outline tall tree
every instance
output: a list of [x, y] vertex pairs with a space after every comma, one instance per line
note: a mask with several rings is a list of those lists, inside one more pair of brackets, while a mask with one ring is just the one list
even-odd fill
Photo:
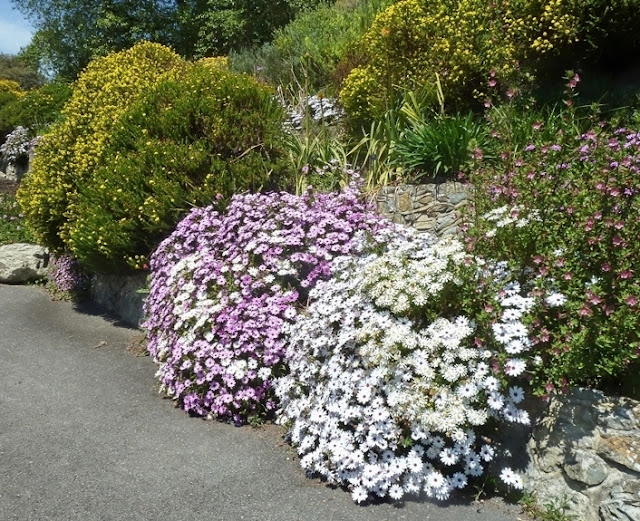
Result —
[[142, 39], [169, 45], [185, 58], [221, 55], [231, 50], [260, 44], [270, 39], [275, 29], [288, 23], [301, 9], [313, 7], [330, 0], [12, 0], [13, 4], [29, 19], [37, 30], [32, 41], [22, 54], [61, 78], [72, 79], [95, 57], [127, 48]]
[[5, 54], [0, 53], [0, 80], [5, 79], [15, 81], [20, 85], [23, 90], [28, 90], [39, 86], [43, 84], [44, 78], [38, 73], [37, 69], [30, 65], [28, 61], [18, 56]]
[[93, 58], [130, 47], [138, 41], [144, 39], [168, 44], [176, 32], [173, 19], [174, 2], [167, 0], [12, 0], [13, 4], [27, 17], [37, 30], [32, 41], [22, 53], [28, 59], [39, 64], [41, 68], [66, 79], [73, 79]]

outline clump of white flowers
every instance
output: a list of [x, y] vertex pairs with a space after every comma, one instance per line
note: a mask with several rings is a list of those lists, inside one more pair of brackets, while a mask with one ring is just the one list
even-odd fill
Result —
[[11, 133], [7, 135], [4, 143], [0, 145], [0, 158], [1, 158], [9, 162], [16, 162], [22, 159], [26, 159], [30, 149], [36, 142], [32, 141], [28, 134], [28, 129], [18, 125]]
[[307, 116], [311, 121], [318, 124], [333, 125], [342, 118], [344, 113], [338, 104], [336, 99], [317, 95], [305, 96], [301, 98], [296, 106], [293, 106], [283, 103], [288, 113], [287, 125], [291, 128], [299, 130], [303, 127], [304, 120]]
[[[436, 242], [426, 235], [404, 234], [390, 241], [381, 253], [366, 256], [338, 258], [333, 265], [333, 277], [312, 289], [308, 308], [288, 330], [287, 359], [291, 373], [275, 381], [275, 390], [280, 401], [279, 422], [289, 426], [289, 438], [301, 456], [301, 464], [308, 472], [349, 488], [356, 503], [374, 496], [396, 498], [424, 491], [427, 496], [445, 500], [453, 489], [465, 487], [471, 477], [480, 476], [499, 450], [485, 435], [502, 422], [528, 424], [529, 416], [519, 406], [525, 397], [522, 387], [514, 384], [527, 368], [523, 354], [532, 345], [522, 318], [533, 304], [531, 299], [521, 296], [518, 284], [504, 282], [504, 267], [494, 268], [493, 277], [486, 277], [492, 268], [466, 255], [462, 244], [453, 238]], [[521, 489], [523, 480], [510, 469], [503, 469], [502, 478], [509, 485]], [[499, 287], [492, 286], [491, 280], [502, 281]]]

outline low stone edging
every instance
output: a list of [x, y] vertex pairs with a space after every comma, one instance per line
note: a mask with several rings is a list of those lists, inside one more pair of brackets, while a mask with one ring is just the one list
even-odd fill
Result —
[[94, 274], [91, 278], [89, 293], [91, 300], [106, 310], [118, 316], [126, 323], [134, 327], [140, 328], [144, 318], [143, 306], [145, 295], [138, 292], [147, 285], [147, 274], [127, 275], [129, 276]]

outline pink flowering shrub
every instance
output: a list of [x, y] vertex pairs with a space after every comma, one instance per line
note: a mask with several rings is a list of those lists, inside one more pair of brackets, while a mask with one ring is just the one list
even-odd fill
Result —
[[478, 187], [476, 201], [478, 221], [470, 231], [469, 249], [477, 253], [491, 255], [509, 263], [511, 269], [520, 274], [520, 281], [539, 296], [532, 325], [538, 364], [534, 373], [537, 390], [541, 395], [568, 385], [587, 385], [615, 392], [639, 393], [640, 389], [637, 379], [640, 350], [640, 282], [637, 264], [640, 251], [640, 133], [626, 128], [610, 129], [603, 125], [595, 126], [586, 132], [559, 132], [551, 142], [541, 138], [544, 129], [542, 120], [534, 127], [531, 141], [515, 152], [503, 146], [502, 160], [481, 166], [472, 180]]
[[[376, 496], [397, 499], [424, 491], [428, 497], [446, 499], [455, 488], [464, 488], [474, 478], [483, 475], [489, 463], [501, 454], [496, 430], [502, 425], [529, 424], [529, 414], [522, 408], [528, 353], [531, 347], [528, 330], [523, 321], [533, 303], [510, 278], [503, 264], [492, 265], [465, 254], [463, 243], [449, 238], [435, 243], [428, 235], [388, 233], [386, 246], [366, 255], [342, 257], [335, 261], [332, 279], [318, 283], [310, 293], [309, 307], [294, 323], [284, 325], [290, 373], [276, 380], [275, 387], [280, 402], [279, 421], [289, 427], [289, 438], [301, 457], [301, 464], [308, 472], [349, 488], [356, 503]], [[501, 480], [510, 487], [523, 488], [522, 478], [507, 466], [500, 471]]]
[[87, 291], [90, 281], [89, 275], [83, 269], [75, 258], [68, 254], [65, 253], [61, 254], [52, 254], [50, 257], [49, 272], [48, 276], [50, 289], [54, 295], [67, 297], [73, 299], [81, 299]]
[[351, 253], [358, 243], [354, 238], [358, 233], [374, 234], [390, 225], [360, 200], [358, 192], [352, 186], [341, 193], [319, 194], [308, 191], [301, 196], [282, 193], [234, 195], [225, 213], [218, 212], [214, 206], [193, 210], [152, 255], [150, 291], [146, 304], [149, 353], [159, 365], [158, 374], [162, 389], [185, 410], [198, 415], [230, 419], [239, 423], [268, 414], [275, 406], [271, 389], [273, 378], [283, 374], [285, 346], [284, 326], [295, 324], [299, 305], [305, 302], [309, 290], [331, 274], [331, 262], [334, 257]]

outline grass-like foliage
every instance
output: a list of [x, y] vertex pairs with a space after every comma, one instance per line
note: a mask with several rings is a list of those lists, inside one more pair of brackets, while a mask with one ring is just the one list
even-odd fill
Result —
[[393, 149], [394, 160], [410, 172], [408, 176], [415, 182], [425, 181], [440, 175], [447, 175], [453, 177], [464, 169], [468, 165], [474, 149], [484, 144], [485, 138], [485, 129], [483, 125], [475, 120], [472, 113], [465, 115], [439, 116], [420, 124], [414, 125], [403, 131]]
[[204, 61], [168, 73], [124, 112], [114, 126], [102, 165], [97, 167], [93, 176], [78, 187], [75, 209], [76, 218], [69, 226], [69, 245], [72, 252], [84, 265], [96, 270], [141, 269], [148, 261], [148, 256], [157, 245], [194, 206], [206, 206], [218, 198], [220, 205], [226, 204], [234, 193], [253, 192], [272, 186], [287, 186], [282, 173], [284, 111], [274, 98], [271, 89], [244, 75], [238, 75]]

